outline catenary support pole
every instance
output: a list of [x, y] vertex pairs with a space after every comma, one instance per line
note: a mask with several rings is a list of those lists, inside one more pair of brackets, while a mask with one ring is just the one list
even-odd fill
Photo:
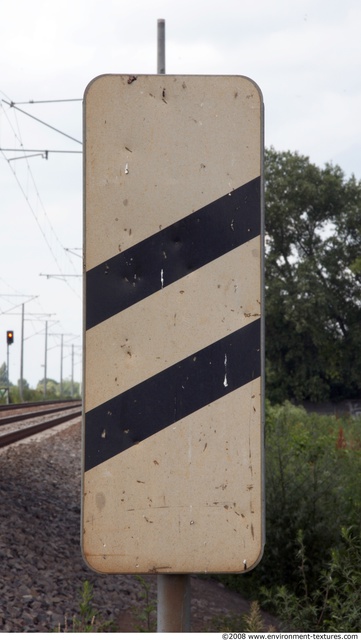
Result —
[[20, 376], [19, 387], [20, 401], [24, 403], [23, 384], [23, 379], [24, 357], [24, 311], [25, 305], [26, 304], [22, 303], [21, 324], [21, 346], [20, 369]]
[[61, 340], [60, 359], [60, 398], [64, 397], [63, 396], [63, 337], [64, 337], [62, 333], [61, 336]]
[[48, 321], [45, 321], [45, 343], [44, 364], [44, 382], [43, 386], [44, 392], [44, 399], [46, 398], [47, 392], [47, 349], [48, 329]]
[[[187, 574], [159, 574], [158, 579], [157, 629], [157, 632], [190, 632], [190, 627], [191, 594], [190, 585], [190, 576]], [[165, 19], [159, 19], [157, 26], [157, 39], [158, 43], [157, 52], [157, 74], [165, 74]]]

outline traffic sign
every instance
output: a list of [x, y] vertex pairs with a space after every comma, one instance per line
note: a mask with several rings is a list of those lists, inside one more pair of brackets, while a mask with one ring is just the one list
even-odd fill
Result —
[[85, 239], [85, 337], [83, 451], [82, 547], [85, 559], [93, 569], [107, 573], [161, 573], [244, 572], [257, 564], [263, 551], [263, 383], [262, 262], [263, 250], [262, 203], [263, 111], [260, 90], [249, 78], [228, 76], [106, 75], [94, 79], [86, 89], [84, 103], [85, 163], [84, 167]]

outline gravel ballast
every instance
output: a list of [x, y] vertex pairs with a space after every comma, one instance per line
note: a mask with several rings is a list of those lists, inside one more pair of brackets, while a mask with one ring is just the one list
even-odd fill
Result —
[[140, 582], [133, 576], [105, 576], [97, 574], [87, 568], [81, 556], [80, 539], [81, 434], [79, 423], [69, 428], [35, 442], [9, 447], [0, 451], [0, 632], [45, 632], [63, 628], [66, 619], [71, 622], [73, 615], [79, 616], [79, 607], [84, 580], [88, 580], [93, 586], [93, 607], [100, 612], [103, 620], [118, 619], [122, 612], [136, 606], [141, 590]]
[[[88, 568], [82, 558], [80, 544], [81, 454], [81, 430], [79, 422], [75, 421], [71, 427], [58, 427], [35, 438], [0, 450], [0, 633], [13, 632], [46, 632], [72, 630], [73, 615], [79, 620], [81, 597], [85, 581], [89, 581], [93, 590], [92, 606], [99, 614], [95, 619], [100, 622], [115, 622], [115, 628], [110, 630], [123, 632], [149, 630], [144, 620], [146, 589], [150, 595], [153, 626], [156, 618], [157, 576], [138, 577], [130, 575], [100, 575]], [[238, 594], [230, 591], [214, 580], [205, 580], [192, 575], [191, 582], [192, 601], [191, 606], [192, 631], [213, 631], [213, 621], [220, 617], [240, 615], [249, 611], [249, 604]], [[264, 613], [265, 630], [275, 626], [274, 618]]]

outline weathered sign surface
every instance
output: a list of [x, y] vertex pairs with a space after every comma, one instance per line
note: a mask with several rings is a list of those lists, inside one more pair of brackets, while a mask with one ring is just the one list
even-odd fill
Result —
[[168, 573], [235, 572], [253, 568], [263, 553], [262, 326], [262, 147], [263, 143], [262, 98], [256, 85], [245, 77], [107, 75], [96, 78], [85, 91], [85, 357], [83, 509], [83, 554], [90, 566], [99, 571], [117, 573]]

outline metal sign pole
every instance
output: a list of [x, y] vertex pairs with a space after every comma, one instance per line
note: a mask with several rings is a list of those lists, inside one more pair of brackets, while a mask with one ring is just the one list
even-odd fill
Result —
[[[158, 592], [157, 615], [157, 632], [190, 632], [190, 603], [191, 599], [190, 578], [189, 574], [160, 574], [158, 577], [157, 588]], [[165, 74], [165, 19], [159, 19], [157, 25], [157, 74]]]
[[165, 74], [165, 19], [158, 19], [157, 26], [157, 44], [158, 42], [157, 51], [157, 74]]
[[158, 596], [157, 619], [157, 632], [190, 632], [190, 574], [158, 575]]

